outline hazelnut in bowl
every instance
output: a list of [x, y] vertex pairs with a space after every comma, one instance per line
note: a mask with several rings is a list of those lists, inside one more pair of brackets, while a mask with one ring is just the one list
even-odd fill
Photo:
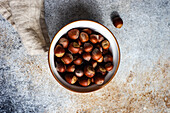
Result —
[[101, 88], [108, 84], [112, 79], [115, 75], [118, 69], [120, 61], [120, 51], [118, 43], [116, 39], [109, 29], [97, 22], [89, 20], [80, 20], [69, 23], [60, 30], [56, 34], [51, 43], [48, 55], [48, 61], [50, 69], [52, 74], [59, 84], [60, 84], [65, 88], [72, 91], [82, 93], [88, 92], [92, 92]]

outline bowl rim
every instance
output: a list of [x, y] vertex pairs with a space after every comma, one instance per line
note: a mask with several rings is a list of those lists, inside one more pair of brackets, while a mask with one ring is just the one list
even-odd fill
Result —
[[[78, 93], [88, 93], [96, 91], [104, 87], [109, 83], [110, 83], [111, 80], [113, 79], [117, 72], [120, 64], [120, 56], [121, 58], [120, 53], [120, 48], [117, 40], [113, 34], [107, 27], [100, 23], [95, 21], [89, 20], [77, 20], [72, 22], [71, 22], [62, 27], [55, 35], [52, 40], [50, 44], [49, 50], [48, 53], [48, 64], [51, 72], [53, 76], [59, 84], [70, 91]], [[108, 81], [108, 82], [107, 82], [99, 88], [91, 91], [81, 91], [81, 92], [73, 90], [63, 85], [64, 84], [60, 82], [53, 72], [53, 71], [50, 64], [50, 54], [51, 46], [53, 42], [53, 41], [58, 33], [65, 27], [69, 25], [70, 24], [77, 22], [79, 21], [87, 21], [96, 23], [106, 28], [111, 34], [115, 40], [116, 42], [116, 44], [118, 48], [118, 56], [119, 54], [118, 63], [116, 69], [112, 76]]]

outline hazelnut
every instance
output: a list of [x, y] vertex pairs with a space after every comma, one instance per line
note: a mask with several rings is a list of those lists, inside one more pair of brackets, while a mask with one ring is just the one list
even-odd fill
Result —
[[98, 50], [100, 49], [95, 48], [92, 52], [92, 59], [94, 60], [98, 60], [102, 57], [102, 53]]
[[62, 73], [65, 72], [66, 68], [66, 66], [62, 63], [56, 63], [56, 67], [57, 71]]
[[104, 83], [104, 76], [100, 75], [102, 74], [97, 74], [94, 78], [94, 80], [95, 84], [100, 85]]
[[85, 43], [84, 46], [84, 51], [87, 52], [91, 52], [93, 48], [93, 45], [89, 43]]
[[94, 76], [95, 75], [95, 71], [93, 67], [89, 65], [87, 66], [85, 66], [84, 70], [84, 74], [88, 77], [90, 78]]
[[61, 45], [57, 45], [54, 50], [54, 53], [56, 57], [61, 57], [65, 54], [65, 50], [64, 49]]
[[103, 56], [98, 60], [96, 61], [99, 62], [101, 62], [99, 63], [103, 62]]
[[68, 39], [63, 37], [63, 39], [62, 37], [59, 41], [59, 45], [60, 44], [64, 47], [62, 48], [67, 48], [69, 43], [69, 40]]
[[108, 54], [104, 56], [104, 62], [113, 62], [113, 56], [112, 56], [109, 54]]
[[94, 44], [96, 44], [98, 42], [99, 36], [99, 35], [92, 34], [91, 36], [90, 34], [90, 41]]
[[103, 48], [99, 45], [101, 44], [98, 44], [94, 47], [98, 48], [101, 52], [103, 52]]
[[105, 63], [105, 68], [107, 71], [111, 71], [113, 68], [113, 67], [112, 63], [107, 63], [106, 65]]
[[78, 77], [82, 77], [84, 74], [83, 70], [81, 69], [76, 69], [75, 71], [75, 75]]
[[93, 68], [95, 68], [97, 66], [97, 62], [92, 60], [91, 63]]
[[77, 65], [81, 65], [83, 60], [81, 59], [83, 58], [77, 58], [72, 62]]
[[99, 72], [103, 75], [107, 74], [106, 73], [106, 69], [102, 66], [98, 66], [97, 68], [97, 72]]
[[123, 24], [123, 20], [119, 17], [116, 17], [112, 19], [112, 21], [115, 27], [117, 28], [121, 28]]
[[110, 44], [108, 40], [104, 40], [103, 42], [102, 40], [102, 45], [103, 49], [108, 49], [110, 46]]
[[72, 74], [67, 74], [65, 76], [65, 80], [70, 84], [72, 84], [77, 83], [75, 82], [79, 79], [74, 75]]
[[70, 44], [68, 48], [69, 51], [73, 54], [74, 54], [78, 53], [80, 49], [80, 45], [78, 43], [74, 42], [70, 43]]
[[77, 41], [80, 46], [83, 44], [81, 42], [79, 38]]
[[79, 36], [79, 30], [77, 29], [73, 29], [69, 31], [68, 34], [69, 38], [74, 40], [78, 38]]
[[79, 83], [80, 85], [85, 87], [90, 85], [91, 81], [90, 79], [86, 77], [83, 77], [79, 79]]
[[103, 41], [104, 39], [105, 38], [101, 35], [99, 35], [98, 41], [99, 43]]
[[64, 64], [69, 64], [73, 61], [73, 57], [70, 53], [66, 53], [62, 58], [63, 59], [61, 59]]
[[88, 29], [86, 29], [81, 30], [87, 33], [90, 34], [92, 33], [92, 30], [91, 30], [87, 28]]
[[89, 37], [87, 33], [83, 32], [82, 33], [81, 31], [80, 36], [79, 38], [82, 43], [83, 41], [83, 43], [88, 41], [89, 39]]
[[75, 65], [68, 65], [67, 68], [67, 72], [74, 72], [75, 70]]
[[90, 61], [91, 57], [90, 53], [84, 53], [83, 55], [83, 59], [87, 61]]
[[78, 53], [81, 54], [83, 53], [83, 47], [80, 47], [80, 49]]

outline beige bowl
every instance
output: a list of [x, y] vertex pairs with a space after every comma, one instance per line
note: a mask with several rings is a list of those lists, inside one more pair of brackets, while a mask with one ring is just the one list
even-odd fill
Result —
[[[58, 82], [60, 84], [65, 88], [75, 92], [83, 93], [88, 92], [92, 92], [99, 89], [103, 87], [110, 82], [115, 75], [118, 69], [120, 61], [120, 51], [118, 43], [116, 39], [109, 29], [104, 26], [101, 24], [97, 22], [88, 20], [78, 20], [80, 21], [75, 21], [70, 23], [65, 26], [56, 34], [51, 43], [48, 55], [48, 60], [50, 69], [54, 77]], [[106, 75], [104, 84], [100, 85], [96, 85], [96, 84], [86, 87], [76, 86], [77, 85], [72, 85], [68, 83], [60, 76], [55, 67], [54, 58], [54, 49], [56, 44], [63, 34], [65, 34], [70, 30], [74, 28], [89, 28], [100, 33], [101, 34], [110, 42], [110, 48], [109, 48], [113, 55], [113, 61], [114, 67], [112, 71], [111, 71]]]

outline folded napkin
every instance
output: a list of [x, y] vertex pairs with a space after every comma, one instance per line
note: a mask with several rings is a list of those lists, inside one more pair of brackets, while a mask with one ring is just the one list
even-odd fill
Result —
[[0, 14], [10, 22], [18, 32], [22, 40], [22, 42], [26, 49], [28, 54], [31, 55], [37, 55], [45, 53], [47, 51], [50, 44], [50, 39], [49, 39], [44, 18], [44, 1], [42, 0], [0, 0]]

